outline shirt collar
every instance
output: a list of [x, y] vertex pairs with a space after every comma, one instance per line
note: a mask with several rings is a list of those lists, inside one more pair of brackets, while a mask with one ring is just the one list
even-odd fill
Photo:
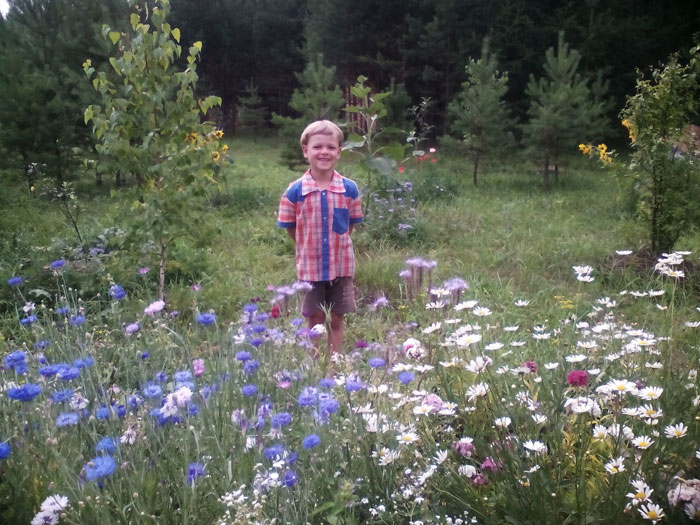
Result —
[[[311, 175], [310, 170], [309, 170], [302, 176], [302, 195], [306, 195], [315, 191], [321, 191], [315, 180]], [[345, 193], [345, 188], [342, 179], [342, 177], [336, 170], [334, 172], [327, 191], [338, 193]]]

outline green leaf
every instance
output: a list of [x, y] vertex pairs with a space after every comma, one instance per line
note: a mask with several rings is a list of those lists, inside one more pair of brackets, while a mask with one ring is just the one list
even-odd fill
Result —
[[112, 43], [115, 44], [120, 40], [121, 35], [119, 32], [115, 31], [110, 31], [108, 35]]
[[133, 29], [136, 29], [137, 26], [140, 22], [140, 18], [138, 14], [134, 13], [133, 12], [130, 16], [130, 22]]
[[180, 41], [180, 30], [177, 28], [173, 28], [175, 29], [172, 29], [171, 33], [174, 39], [179, 43]]
[[376, 158], [372, 158], [367, 160], [367, 166], [371, 169], [375, 170], [386, 176], [388, 176], [392, 174], [395, 167], [396, 163], [393, 159], [386, 157], [378, 157]]

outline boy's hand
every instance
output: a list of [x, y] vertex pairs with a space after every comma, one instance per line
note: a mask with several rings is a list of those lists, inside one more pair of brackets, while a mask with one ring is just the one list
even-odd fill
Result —
[[296, 227], [291, 227], [293, 228], [286, 228], [287, 233], [291, 239], [295, 242], [296, 242]]

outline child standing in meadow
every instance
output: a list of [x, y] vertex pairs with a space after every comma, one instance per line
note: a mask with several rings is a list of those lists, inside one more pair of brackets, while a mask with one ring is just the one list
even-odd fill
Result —
[[302, 133], [300, 140], [302, 151], [310, 166], [301, 178], [291, 183], [282, 196], [279, 208], [277, 225], [285, 229], [296, 245], [297, 279], [311, 283], [311, 289], [307, 294], [302, 308], [310, 328], [318, 324], [325, 325], [326, 311], [330, 309], [330, 328], [328, 334], [329, 354], [341, 351], [344, 331], [344, 315], [356, 310], [353, 281], [355, 262], [351, 233], [354, 225], [363, 221], [360, 195], [355, 182], [340, 175], [334, 168], [340, 157], [344, 132], [335, 124], [327, 120], [310, 123]]

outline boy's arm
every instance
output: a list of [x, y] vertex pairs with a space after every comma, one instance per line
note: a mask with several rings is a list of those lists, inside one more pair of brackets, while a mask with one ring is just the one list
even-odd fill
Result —
[[296, 227], [289, 227], [291, 228], [286, 228], [286, 231], [289, 237], [295, 242], [296, 242]]

